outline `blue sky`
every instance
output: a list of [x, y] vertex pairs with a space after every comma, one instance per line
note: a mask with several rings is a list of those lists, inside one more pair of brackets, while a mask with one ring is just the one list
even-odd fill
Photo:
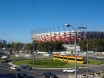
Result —
[[[64, 24], [68, 23], [73, 26], [76, 25], [77, 27], [80, 26], [86, 26], [87, 28], [87, 30], [104, 30], [104, 0], [0, 0], [0, 39], [4, 39], [8, 41], [10, 41], [26, 43], [32, 42], [32, 40], [30, 40], [31, 36], [30, 30], [34, 30], [38, 29], [47, 28], [48, 31], [50, 26], [51, 30], [53, 30], [53, 25], [55, 29], [55, 31], [58, 31], [58, 26], [60, 26], [60, 30], [62, 31], [64, 29], [62, 29]], [[66, 30], [68, 29], [67, 27]]]

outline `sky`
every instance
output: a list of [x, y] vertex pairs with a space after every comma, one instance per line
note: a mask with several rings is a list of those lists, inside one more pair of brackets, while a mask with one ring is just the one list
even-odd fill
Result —
[[[6, 40], [9, 42], [13, 41], [16, 42], [28, 43], [32, 42], [32, 35], [30, 32], [31, 30], [35, 30], [40, 29], [40, 30], [45, 29], [43, 30], [47, 29], [49, 33], [49, 29], [50, 27], [51, 31], [54, 31], [53, 26], [55, 29], [55, 31], [59, 31], [58, 26], [60, 27], [60, 31], [63, 31], [63, 26], [65, 26], [65, 24], [71, 24], [69, 25], [78, 27], [81, 26], [85, 26], [88, 28], [85, 30], [91, 30], [91, 31], [95, 30], [104, 31], [104, 0], [0, 0], [0, 39], [5, 40]], [[66, 32], [68, 29], [69, 28], [65, 28]]]

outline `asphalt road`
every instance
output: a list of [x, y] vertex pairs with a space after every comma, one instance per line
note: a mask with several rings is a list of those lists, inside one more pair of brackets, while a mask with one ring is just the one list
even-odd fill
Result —
[[[52, 72], [58, 76], [60, 78], [68, 78], [66, 77], [70, 74], [68, 73], [63, 73], [61, 68], [60, 70], [58, 69], [34, 69], [32, 70], [27, 70], [17, 71], [20, 72], [24, 72], [28, 74], [29, 76], [33, 76], [30, 78], [34, 77], [32, 78], [42, 78], [42, 73], [46, 71], [48, 71]], [[10, 66], [9, 65], [5, 63], [6, 64], [0, 64], [0, 73], [1, 73], [5, 74], [3, 73], [8, 74], [16, 74], [16, 72], [11, 70], [10, 71]], [[90, 68], [89, 72], [95, 72], [97, 70], [102, 70], [103, 67], [104, 68], [104, 66], [102, 67], [102, 66], [99, 67], [97, 67], [93, 68], [95, 67]], [[79, 75], [80, 74], [84, 74], [88, 71], [85, 71], [88, 69], [82, 68], [80, 69], [79, 69], [77, 74]], [[71, 74], [74, 75], [74, 73]], [[95, 71], [95, 69], [96, 69], [96, 70]]]
[[[17, 71], [19, 72], [23, 72], [27, 73], [30, 77], [31, 78], [42, 78], [42, 73], [46, 71], [48, 71], [52, 72], [58, 76], [60, 78], [68, 78], [69, 73], [64, 73], [63, 74], [62, 69], [40, 69], [36, 68], [32, 70], [27, 70]], [[10, 70], [10, 65], [7, 63], [0, 63], [0, 73], [2, 74], [6, 73], [4, 74], [16, 74], [16, 71], [14, 71]], [[95, 72], [104, 70], [104, 65], [97, 67], [92, 67], [94, 66], [90, 67], [89, 68], [89, 74], [91, 72]], [[84, 74], [88, 71], [87, 70], [86, 68], [79, 68], [77, 73], [78, 75], [83, 74]], [[8, 55], [10, 58], [10, 55], [6, 53], [3, 54], [6, 55], [4, 54]], [[74, 73], [71, 74], [74, 75]], [[1, 53], [3, 53], [2, 51]]]

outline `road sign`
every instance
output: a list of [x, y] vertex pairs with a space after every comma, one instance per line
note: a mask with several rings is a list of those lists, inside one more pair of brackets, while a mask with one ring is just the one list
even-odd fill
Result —
[[76, 46], [76, 51], [80, 51], [80, 46]]

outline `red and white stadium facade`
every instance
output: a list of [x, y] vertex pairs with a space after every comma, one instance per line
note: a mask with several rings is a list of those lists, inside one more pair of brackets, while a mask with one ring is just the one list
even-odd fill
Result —
[[[52, 32], [46, 33], [34, 34], [32, 35], [33, 39], [34, 40], [40, 42], [54, 41], [60, 40], [64, 42], [74, 42], [75, 40], [75, 32], [74, 31], [68, 32], [70, 31], [63, 31], [61, 32]], [[82, 33], [78, 32], [77, 31], [76, 40], [78, 43], [82, 38], [81, 39], [81, 34]]]

